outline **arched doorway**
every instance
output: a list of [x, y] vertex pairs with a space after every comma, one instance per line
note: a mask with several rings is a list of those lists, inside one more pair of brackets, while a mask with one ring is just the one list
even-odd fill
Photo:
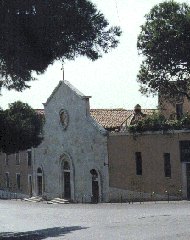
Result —
[[43, 173], [41, 168], [38, 168], [37, 171], [37, 192], [40, 197], [43, 193]]
[[62, 175], [61, 179], [62, 183], [62, 197], [69, 200], [71, 199], [71, 172], [70, 165], [68, 161], [64, 161], [63, 159], [62, 164]]
[[64, 184], [64, 198], [67, 199], [71, 199], [71, 187], [70, 176], [71, 178], [70, 174], [71, 170], [70, 172], [70, 166], [68, 162], [66, 161], [64, 161], [63, 164], [63, 174], [64, 180], [63, 178]]
[[99, 178], [98, 173], [95, 169], [91, 169], [93, 170], [90, 170], [90, 172], [92, 176], [92, 200], [91, 198], [92, 203], [98, 203], [99, 201]]
[[60, 157], [60, 194], [61, 197], [66, 199], [68, 200], [75, 201], [75, 197], [74, 176], [74, 165], [73, 165], [71, 157], [66, 153], [63, 153]]

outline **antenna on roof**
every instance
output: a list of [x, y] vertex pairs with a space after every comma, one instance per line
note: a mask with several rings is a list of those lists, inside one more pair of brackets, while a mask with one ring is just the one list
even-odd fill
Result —
[[65, 80], [64, 77], [64, 60], [62, 63], [62, 68], [61, 69], [63, 72], [63, 82]]

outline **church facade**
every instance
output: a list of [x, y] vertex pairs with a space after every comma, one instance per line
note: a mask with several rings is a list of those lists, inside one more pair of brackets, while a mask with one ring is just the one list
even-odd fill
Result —
[[74, 202], [95, 202], [108, 201], [109, 179], [108, 168], [107, 135], [107, 131], [94, 120], [90, 114], [89, 97], [85, 96], [76, 89], [67, 81], [61, 81], [47, 101], [44, 105], [45, 122], [44, 131], [44, 139], [41, 145], [33, 150], [33, 165], [34, 173], [33, 177], [34, 181], [33, 192], [34, 195], [41, 195], [47, 199], [51, 199], [57, 197], [69, 199]]

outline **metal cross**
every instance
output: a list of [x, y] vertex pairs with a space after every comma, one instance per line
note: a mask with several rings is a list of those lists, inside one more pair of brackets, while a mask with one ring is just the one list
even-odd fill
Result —
[[62, 66], [61, 70], [63, 70], [63, 82], [64, 80], [64, 63], [62, 63]]

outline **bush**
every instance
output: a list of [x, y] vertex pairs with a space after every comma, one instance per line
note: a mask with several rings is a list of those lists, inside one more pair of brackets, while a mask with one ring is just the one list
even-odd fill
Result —
[[141, 120], [137, 123], [133, 125], [127, 126], [127, 131], [131, 133], [150, 131], [164, 131], [173, 130], [190, 129], [190, 116], [188, 113], [183, 116], [180, 120], [166, 120], [166, 119], [163, 115], [158, 112], [154, 112], [153, 114], [148, 116]]

